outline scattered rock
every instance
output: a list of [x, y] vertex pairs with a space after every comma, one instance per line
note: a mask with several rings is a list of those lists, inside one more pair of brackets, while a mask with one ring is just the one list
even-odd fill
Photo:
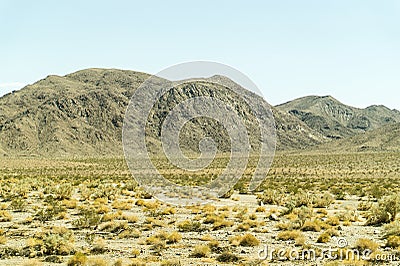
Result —
[[269, 216], [270, 221], [271, 220], [274, 221], [278, 221], [279, 219], [277, 215], [273, 213]]

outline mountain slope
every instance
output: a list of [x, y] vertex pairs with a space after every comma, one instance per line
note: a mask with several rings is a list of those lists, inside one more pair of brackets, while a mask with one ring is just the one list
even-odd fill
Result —
[[318, 132], [310, 128], [307, 124], [296, 118], [296, 117], [281, 111], [273, 106], [272, 110], [274, 115], [276, 125], [277, 135], [277, 149], [280, 150], [303, 149], [307, 149], [314, 146], [328, 141], [328, 139]]
[[276, 106], [280, 110], [292, 114], [304, 122], [311, 128], [319, 132], [325, 136], [332, 139], [340, 139], [349, 137], [357, 134], [376, 129], [389, 124], [400, 122], [400, 112], [396, 110], [391, 110], [384, 106], [371, 106], [364, 109], [360, 109], [343, 104], [331, 96], [307, 96]]
[[50, 76], [14, 93], [6, 95], [0, 99], [0, 110], [2, 115], [0, 119], [0, 147], [9, 154], [72, 155], [82, 155], [113, 154], [120, 153], [121, 131], [124, 112], [133, 91], [131, 87], [135, 88], [149, 76], [146, 74], [130, 71], [90, 69], [71, 74], [64, 77]]
[[316, 147], [317, 150], [332, 152], [341, 152], [345, 151], [349, 152], [370, 151], [400, 151], [400, 123], [393, 123], [374, 130], [359, 134], [349, 138], [330, 142], [326, 144]]
[[[312, 129], [305, 123], [301, 121], [294, 116], [281, 111], [277, 108], [272, 106], [271, 108], [274, 115], [275, 122], [276, 126], [277, 140], [277, 150], [305, 149], [325, 142], [329, 140], [318, 132]], [[222, 81], [226, 84], [228, 84], [232, 87], [238, 87], [240, 86], [227, 78], [223, 76], [214, 76], [209, 79], [215, 81]]]
[[[107, 69], [86, 69], [62, 77], [52, 75], [20, 90], [6, 95], [0, 98], [0, 154], [17, 155], [66, 156], [85, 156], [122, 155], [121, 133], [125, 111], [131, 97], [135, 90], [150, 75], [143, 73], [123, 70]], [[278, 143], [278, 149], [299, 149], [322, 143], [325, 139], [322, 135], [309, 128], [306, 124], [289, 114], [273, 109], [277, 125]], [[191, 132], [182, 142], [191, 143], [189, 148], [197, 149], [197, 144], [188, 138], [197, 138], [204, 134], [204, 129], [196, 129], [203, 121], [197, 121], [192, 126]], [[158, 104], [159, 111], [166, 110], [172, 107], [171, 103], [176, 102], [182, 93], [171, 95], [171, 101]], [[154, 115], [149, 124], [155, 125], [160, 116]], [[249, 117], [245, 110], [245, 106], [240, 106], [242, 112], [245, 117]], [[150, 128], [148, 132], [157, 132], [158, 128]], [[225, 98], [226, 101], [236, 101], [231, 97]], [[209, 122], [208, 127], [216, 126]], [[219, 143], [225, 143], [220, 138]], [[209, 80], [215, 79], [220, 77], [213, 77]], [[181, 92], [186, 88], [180, 88]]]

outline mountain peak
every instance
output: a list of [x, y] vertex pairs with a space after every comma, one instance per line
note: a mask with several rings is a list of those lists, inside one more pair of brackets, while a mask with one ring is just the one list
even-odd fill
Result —
[[[328, 102], [328, 101], [340, 103], [340, 101], [335, 98], [334, 97], [330, 95], [326, 95], [322, 96], [314, 95], [316, 96], [310, 96], [310, 100], [311, 99], [315, 101], [322, 102]], [[307, 97], [306, 95], [305, 99]]]
[[326, 99], [338, 101], [337, 99], [330, 95], [326, 95], [324, 96], [320, 96], [320, 99]]
[[363, 109], [353, 107], [346, 105], [329, 95], [325, 96], [308, 96], [296, 99], [292, 101], [279, 105], [278, 108], [295, 116], [307, 124], [311, 128], [316, 130], [329, 138], [344, 138], [355, 135], [359, 133], [376, 129], [390, 123], [400, 122], [400, 112], [394, 111], [384, 106], [373, 106]]

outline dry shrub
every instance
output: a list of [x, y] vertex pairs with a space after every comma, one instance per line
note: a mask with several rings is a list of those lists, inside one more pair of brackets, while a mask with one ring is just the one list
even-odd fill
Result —
[[182, 235], [178, 232], [173, 232], [167, 236], [167, 244], [171, 244], [179, 242], [182, 238]]
[[245, 234], [241, 239], [239, 243], [241, 246], [250, 247], [258, 246], [260, 243], [260, 242], [254, 235], [250, 234]]
[[303, 235], [300, 231], [296, 230], [288, 230], [290, 231], [285, 231], [278, 233], [277, 238], [279, 240], [287, 241], [288, 240], [294, 240], [299, 237], [303, 237]]
[[196, 245], [194, 249], [192, 253], [191, 252], [191, 257], [198, 258], [200, 258], [209, 257], [211, 250], [209, 246], [205, 245]]
[[355, 245], [355, 248], [361, 252], [368, 249], [368, 250], [372, 251], [372, 252], [377, 250], [379, 248], [379, 244], [369, 239], [363, 238], [359, 238], [361, 239], [358, 239]]

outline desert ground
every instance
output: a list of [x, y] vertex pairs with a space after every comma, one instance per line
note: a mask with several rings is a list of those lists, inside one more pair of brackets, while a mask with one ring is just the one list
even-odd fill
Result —
[[[400, 206], [399, 186], [400, 182], [400, 153], [341, 153], [336, 154], [298, 153], [277, 153], [265, 182], [254, 192], [247, 191], [247, 175], [237, 184], [233, 193], [208, 205], [185, 207], [168, 205], [151, 197], [138, 186], [122, 158], [11, 158], [5, 157], [0, 160], [0, 265], [201, 265], [397, 265], [400, 258], [400, 222], [395, 218]], [[220, 172], [218, 161], [207, 172], [197, 173], [190, 179], [203, 181]], [[177, 174], [166, 165], [161, 163], [171, 179], [177, 178], [178, 183], [189, 179]], [[330, 257], [324, 255], [327, 250], [333, 250]], [[303, 256], [304, 251], [314, 251]], [[366, 256], [357, 256], [357, 252]]]

